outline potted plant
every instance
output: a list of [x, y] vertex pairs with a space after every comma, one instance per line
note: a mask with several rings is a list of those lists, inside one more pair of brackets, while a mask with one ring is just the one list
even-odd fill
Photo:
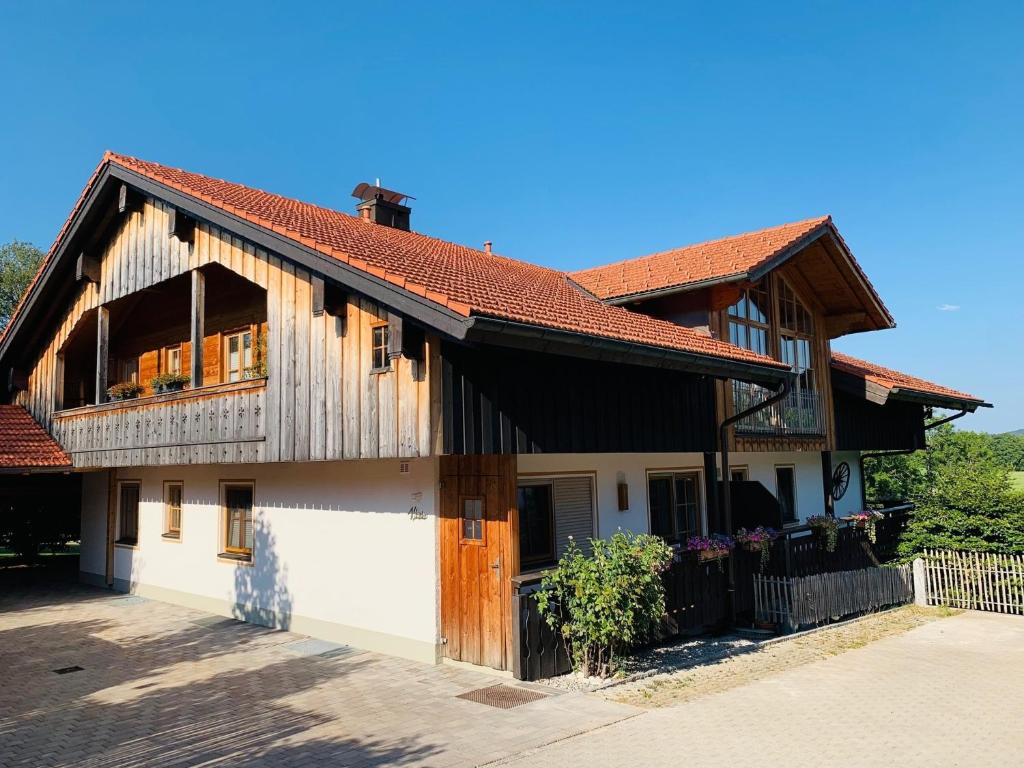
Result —
[[[728, 555], [735, 546], [733, 538], [723, 534], [713, 534], [707, 537], [692, 537], [687, 541], [686, 550], [698, 553], [699, 558], [702, 562], [715, 560], [719, 561]], [[721, 568], [721, 561], [718, 566]]]
[[741, 527], [736, 533], [734, 538], [737, 543], [748, 551], [760, 553], [760, 570], [764, 570], [769, 561], [773, 542], [780, 536], [778, 531], [769, 527], [760, 526], [750, 531]]
[[824, 539], [825, 550], [830, 553], [834, 552], [836, 548], [838, 536], [838, 522], [834, 517], [826, 515], [812, 515], [807, 520], [808, 527], [809, 525], [817, 538]]
[[872, 544], [876, 543], [876, 523], [885, 517], [881, 512], [870, 510], [864, 510], [843, 518], [845, 520], [852, 522], [857, 528], [866, 530], [868, 539]]
[[190, 383], [190, 376], [180, 373], [169, 373], [158, 374], [150, 382], [155, 393], [161, 393], [181, 391], [184, 387]]
[[114, 385], [107, 389], [107, 394], [110, 399], [116, 401], [120, 401], [134, 399], [140, 396], [144, 391], [144, 387], [140, 383], [132, 382], [121, 382]]

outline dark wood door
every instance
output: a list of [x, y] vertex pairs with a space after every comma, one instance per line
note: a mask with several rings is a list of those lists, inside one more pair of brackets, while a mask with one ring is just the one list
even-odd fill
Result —
[[514, 456], [485, 455], [481, 456], [441, 456], [441, 525], [440, 542], [442, 634], [446, 640], [445, 651], [449, 658], [499, 669], [506, 669], [511, 652], [510, 618], [511, 614], [511, 576], [518, 574], [518, 556], [513, 541], [516, 524], [516, 461]]

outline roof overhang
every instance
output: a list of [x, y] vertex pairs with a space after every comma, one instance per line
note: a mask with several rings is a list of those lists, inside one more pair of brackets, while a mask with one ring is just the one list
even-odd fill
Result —
[[977, 399], [960, 397], [890, 385], [842, 370], [832, 366], [832, 385], [843, 391], [878, 405], [884, 405], [891, 401], [911, 402], [927, 407], [962, 410], [972, 413], [979, 408], [992, 408], [992, 404]]
[[794, 374], [787, 368], [768, 366], [661, 347], [584, 334], [487, 317], [473, 316], [467, 340], [514, 348], [589, 359], [678, 370], [723, 379], [734, 379], [774, 387], [787, 380], [793, 380]]

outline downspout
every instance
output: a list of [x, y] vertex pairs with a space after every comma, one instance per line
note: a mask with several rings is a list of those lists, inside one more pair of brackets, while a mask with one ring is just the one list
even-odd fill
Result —
[[[862, 507], [867, 508], [865, 475], [864, 466], [864, 460], [891, 456], [908, 455], [922, 449], [898, 449], [898, 450], [863, 453], [859, 455], [859, 464], [861, 481]], [[962, 409], [957, 413], [924, 426], [924, 432], [958, 419], [973, 411], [966, 409]], [[923, 450], [928, 450], [926, 446]]]
[[[729, 467], [728, 427], [779, 402], [789, 395], [791, 388], [791, 378], [786, 378], [777, 393], [766, 400], [723, 420], [719, 428], [719, 436], [721, 456], [722, 488], [721, 521], [727, 535], [732, 533], [731, 495]], [[735, 623], [735, 570], [733, 557], [728, 557], [728, 608], [730, 627]]]

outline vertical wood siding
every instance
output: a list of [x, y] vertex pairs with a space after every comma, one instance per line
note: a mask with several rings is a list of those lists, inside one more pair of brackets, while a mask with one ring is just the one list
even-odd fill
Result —
[[[99, 459], [96, 450], [74, 451], [75, 466], [117, 466], [168, 463], [335, 460], [345, 458], [400, 458], [430, 455], [434, 440], [430, 415], [439, 401], [438, 386], [430, 383], [438, 377], [438, 340], [428, 335], [424, 361], [397, 359], [389, 372], [371, 374], [371, 323], [388, 318], [386, 308], [352, 294], [340, 316], [312, 314], [313, 281], [320, 279], [308, 271], [205, 223], [198, 224], [193, 245], [168, 236], [168, 205], [148, 198], [142, 209], [125, 216], [102, 255], [100, 282], [82, 284], [48, 343], [32, 367], [27, 388], [16, 397], [45, 428], [53, 429], [59, 351], [81, 320], [98, 307], [197, 268], [217, 263], [267, 291], [267, 349], [268, 379], [260, 397], [255, 456], [225, 448], [218, 441], [236, 434], [224, 413], [232, 410], [226, 400], [219, 409], [201, 408], [184, 415], [196, 428], [184, 438], [191, 446], [153, 456], [145, 446], [165, 443], [164, 437], [142, 428], [147, 420], [142, 417], [137, 450], [105, 450], [112, 458]], [[88, 432], [88, 420], [106, 435], [115, 410], [136, 411], [134, 406], [119, 406], [102, 415], [74, 414], [75, 428], [63, 424], [58, 431], [65, 436]], [[124, 435], [124, 425], [110, 428], [109, 435]], [[220, 350], [209, 349], [204, 356], [219, 359]], [[170, 422], [161, 421], [161, 428], [171, 429]]]

